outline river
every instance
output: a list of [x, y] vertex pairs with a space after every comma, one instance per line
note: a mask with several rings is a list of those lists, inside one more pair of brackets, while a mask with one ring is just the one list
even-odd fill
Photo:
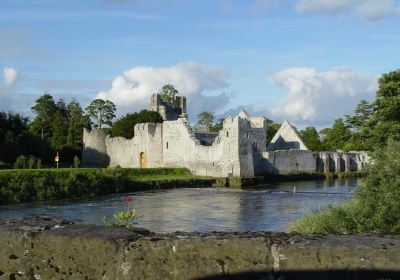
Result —
[[[260, 185], [246, 189], [206, 188], [201, 189], [189, 188], [137, 192], [129, 194], [133, 197], [133, 205], [138, 215], [136, 226], [146, 228], [156, 232], [191, 231], [207, 232], [212, 231], [286, 231], [292, 222], [313, 211], [318, 211], [328, 205], [340, 204], [351, 198], [361, 179], [353, 178], [346, 179], [282, 182]], [[124, 194], [101, 197], [96, 199], [86, 199], [62, 201], [47, 203], [30, 203], [0, 206], [0, 219], [21, 218], [35, 216], [54, 216], [80, 223], [102, 224], [103, 216], [110, 217], [116, 212], [125, 209]]]

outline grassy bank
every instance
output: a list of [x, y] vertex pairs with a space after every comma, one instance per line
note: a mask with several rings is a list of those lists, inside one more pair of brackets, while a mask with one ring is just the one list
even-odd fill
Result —
[[170, 188], [180, 186], [190, 186], [194, 187], [211, 186], [214, 181], [208, 178], [197, 177], [192, 175], [187, 169], [179, 168], [167, 168], [135, 169], [111, 168], [97, 169], [90, 168], [86, 169], [66, 169], [0, 170], [0, 203], [3, 204], [73, 198], [89, 197], [147, 189], [162, 188]]
[[374, 164], [371, 171], [356, 192], [354, 198], [339, 206], [330, 206], [318, 213], [312, 214], [296, 222], [291, 228], [292, 231], [312, 233], [337, 234], [356, 233], [380, 233], [387, 234], [400, 233], [400, 146], [400, 142], [389, 141], [388, 146], [384, 149], [377, 151], [374, 156]]

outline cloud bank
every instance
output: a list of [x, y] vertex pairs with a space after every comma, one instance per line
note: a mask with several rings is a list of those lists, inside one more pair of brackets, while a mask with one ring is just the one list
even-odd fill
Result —
[[334, 119], [353, 112], [356, 106], [361, 99], [372, 100], [377, 88], [377, 76], [346, 68], [338, 68], [324, 72], [320, 72], [312, 68], [289, 68], [272, 75], [269, 80], [274, 84], [284, 87], [288, 92], [287, 96], [283, 99], [270, 112], [274, 118], [283, 119], [288, 119], [299, 123], [322, 126], [323, 125], [330, 125]]
[[113, 80], [111, 87], [108, 91], [102, 91], [97, 94], [97, 98], [106, 99], [110, 100], [115, 103], [121, 112], [131, 112], [141, 108], [149, 106], [150, 96], [155, 92], [159, 91], [164, 84], [173, 84], [180, 94], [188, 97], [188, 111], [193, 118], [201, 111], [214, 111], [224, 107], [228, 102], [230, 97], [229, 94], [223, 93], [211, 95], [205, 95], [206, 91], [220, 90], [227, 86], [225, 79], [228, 75], [228, 71], [224, 68], [215, 66], [205, 65], [192, 61], [187, 61], [168, 67], [158, 67], [138, 66], [127, 70]]

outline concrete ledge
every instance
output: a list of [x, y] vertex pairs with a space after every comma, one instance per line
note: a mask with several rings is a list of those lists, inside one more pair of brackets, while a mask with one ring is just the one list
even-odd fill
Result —
[[46, 218], [38, 218], [29, 220], [0, 222], [0, 279], [327, 279], [400, 279], [400, 236], [355, 235], [335, 236], [289, 234], [260, 232], [254, 233], [186, 233], [156, 234], [144, 229], [134, 229], [110, 228], [92, 225], [75, 225], [66, 221]]

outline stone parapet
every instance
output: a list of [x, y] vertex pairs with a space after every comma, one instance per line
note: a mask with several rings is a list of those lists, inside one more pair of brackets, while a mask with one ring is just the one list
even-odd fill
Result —
[[400, 236], [365, 235], [328, 236], [261, 232], [245, 233], [189, 233], [179, 232], [168, 234], [156, 234], [144, 229], [131, 229], [113, 228], [91, 225], [75, 225], [63, 220], [39, 218], [29, 220], [4, 222], [0, 223], [0, 279], [342, 279], [400, 279]]

